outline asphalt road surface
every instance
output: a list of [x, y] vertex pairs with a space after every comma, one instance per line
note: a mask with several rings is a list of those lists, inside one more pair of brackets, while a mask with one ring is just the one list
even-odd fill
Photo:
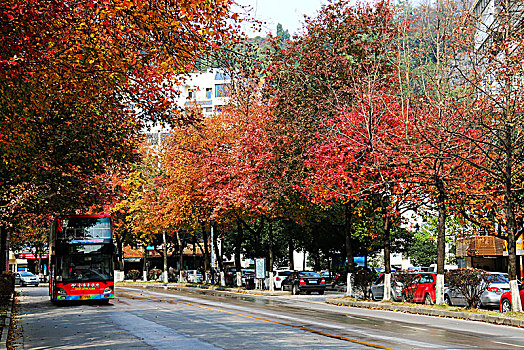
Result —
[[21, 293], [18, 320], [18, 349], [249, 349], [452, 349], [524, 349], [524, 330], [516, 328], [462, 320], [441, 318], [376, 310], [342, 307], [324, 304], [324, 296], [312, 295], [252, 296], [233, 293], [190, 290], [143, 289], [123, 287], [117, 287], [116, 298], [108, 305], [78, 303], [55, 307], [49, 300], [46, 287], [19, 287]]

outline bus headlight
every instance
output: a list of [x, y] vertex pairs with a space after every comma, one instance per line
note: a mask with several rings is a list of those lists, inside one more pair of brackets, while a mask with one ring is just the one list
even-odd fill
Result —
[[67, 295], [67, 291], [66, 293], [65, 289], [61, 288], [57, 288], [57, 294], [60, 295]]
[[105, 294], [112, 293], [113, 289], [110, 285], [109, 287], [107, 287], [105, 288], [103, 293]]

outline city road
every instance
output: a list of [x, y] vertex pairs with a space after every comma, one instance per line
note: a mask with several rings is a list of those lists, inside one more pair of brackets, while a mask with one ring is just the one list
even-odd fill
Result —
[[117, 287], [117, 298], [108, 305], [86, 304], [74, 304], [63, 306], [54, 306], [48, 299], [46, 287], [26, 287], [17, 289], [21, 292], [18, 320], [20, 336], [18, 342], [18, 349], [250, 349], [469, 349], [524, 349], [524, 330], [516, 328], [469, 321], [399, 313], [389, 311], [351, 308], [324, 304], [325, 296], [311, 295], [258, 296], [224, 292], [194, 290], [150, 289]]

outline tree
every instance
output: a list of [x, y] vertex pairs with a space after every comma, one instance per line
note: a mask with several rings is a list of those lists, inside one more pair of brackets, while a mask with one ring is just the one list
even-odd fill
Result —
[[[467, 157], [464, 152], [447, 151], [449, 155], [467, 164], [480, 173], [485, 184], [482, 191], [485, 197], [503, 199], [493, 211], [497, 222], [501, 224], [508, 243], [509, 259], [509, 273], [512, 298], [519, 300], [517, 280], [515, 239], [518, 233], [516, 214], [521, 183], [516, 182], [518, 170], [522, 168], [524, 142], [522, 128], [524, 124], [523, 116], [522, 82], [523, 68], [521, 64], [524, 51], [522, 28], [516, 24], [520, 14], [512, 1], [505, 0], [500, 3], [500, 10], [494, 18], [494, 22], [488, 25], [471, 12], [467, 11], [455, 30], [453, 59], [450, 69], [454, 72], [453, 83], [465, 93], [465, 103], [457, 105], [453, 123], [454, 127], [449, 127], [444, 130], [455, 138], [462, 140], [475, 157]], [[513, 302], [513, 311], [520, 311], [522, 305], [518, 302]]]
[[12, 213], [21, 210], [25, 212], [76, 210], [83, 211], [104, 197], [104, 175], [119, 163], [132, 160], [136, 136], [144, 120], [168, 120], [173, 107], [173, 90], [177, 82], [174, 76], [192, 70], [194, 57], [202, 54], [211, 45], [228, 44], [227, 34], [232, 31], [228, 22], [230, 1], [180, 1], [176, 3], [132, 1], [78, 1], [68, 2], [32, 0], [28, 1], [1, 1], [0, 6], [0, 31], [2, 39], [0, 59], [0, 147], [2, 160], [0, 164], [1, 190], [2, 223], [0, 227], [2, 241], [6, 241], [6, 230], [12, 223]]
[[[395, 32], [391, 10], [385, 2], [380, 2], [373, 6], [362, 6], [352, 7], [341, 1], [333, 1], [322, 7], [316, 18], [306, 20], [306, 32], [286, 47], [276, 52], [270, 78], [277, 116], [290, 126], [292, 140], [291, 144], [292, 150], [286, 154], [298, 186], [303, 188], [313, 201], [326, 205], [343, 204], [346, 208], [345, 213], [346, 251], [349, 274], [353, 269], [352, 224], [354, 207], [364, 193], [363, 189], [369, 185], [372, 176], [361, 182], [365, 176], [352, 178], [362, 170], [369, 174], [366, 167], [373, 162], [370, 152], [366, 152], [367, 145], [355, 143], [350, 151], [344, 141], [337, 140], [338, 122], [343, 124], [346, 116], [358, 115], [358, 108], [377, 98], [376, 93], [384, 87], [392, 72], [390, 58], [387, 53]], [[304, 165], [313, 171], [304, 180]], [[305, 165], [299, 159], [304, 156], [308, 158]], [[359, 107], [353, 108], [356, 103]]]

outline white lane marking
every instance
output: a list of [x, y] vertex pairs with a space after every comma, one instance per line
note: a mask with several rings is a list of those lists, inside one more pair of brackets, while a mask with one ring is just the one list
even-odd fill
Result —
[[222, 350], [211, 344], [207, 343], [183, 333], [175, 331], [174, 329], [143, 319], [129, 312], [111, 312], [112, 321], [126, 331], [135, 336], [147, 344], [159, 350], [179, 349], [182, 350]]
[[513, 347], [524, 348], [524, 346], [523, 345], [519, 345], [515, 344], [507, 343], [499, 341], [492, 341], [495, 343], [501, 344]]

